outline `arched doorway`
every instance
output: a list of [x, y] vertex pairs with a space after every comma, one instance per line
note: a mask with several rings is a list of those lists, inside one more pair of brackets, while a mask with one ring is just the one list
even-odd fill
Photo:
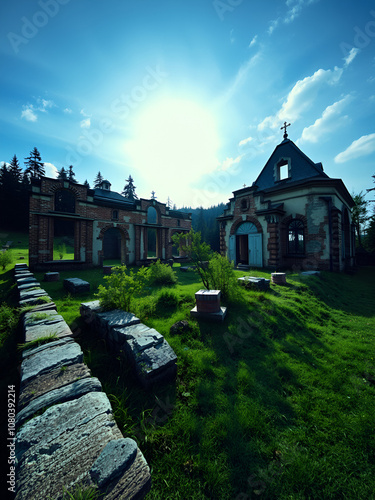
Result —
[[236, 265], [241, 264], [248, 265], [252, 267], [263, 267], [262, 239], [262, 235], [254, 224], [250, 222], [244, 222], [238, 226], [234, 235], [230, 236], [229, 246], [230, 244], [229, 252], [230, 260], [234, 260]]

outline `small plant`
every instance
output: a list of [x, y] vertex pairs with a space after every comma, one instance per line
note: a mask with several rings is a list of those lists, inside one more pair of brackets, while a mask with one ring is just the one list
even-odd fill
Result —
[[61, 243], [63, 244], [59, 245], [57, 249], [60, 260], [62, 260], [64, 256], [67, 252], [65, 243]]
[[28, 323], [41, 321], [50, 317], [48, 314], [41, 312], [37, 312], [30, 315]]
[[92, 486], [88, 486], [79, 484], [80, 485], [76, 485], [72, 491], [68, 491], [65, 487], [62, 499], [65, 500], [99, 500], [103, 495], [98, 490], [98, 489]]
[[2, 266], [2, 268], [4, 271], [7, 266], [12, 264], [14, 259], [12, 252], [9, 250], [5, 250], [7, 251], [0, 251], [0, 266]]
[[127, 267], [125, 265], [114, 267], [111, 275], [105, 277], [106, 285], [99, 285], [98, 292], [96, 295], [99, 298], [100, 304], [104, 309], [121, 309], [125, 311], [130, 311], [131, 303], [136, 295], [141, 293], [147, 281], [148, 269], [143, 267], [136, 272], [132, 268], [127, 272]]
[[45, 336], [39, 337], [36, 339], [32, 340], [22, 344], [18, 344], [18, 350], [21, 351], [40, 346], [40, 345], [48, 343], [55, 340], [58, 340], [58, 337], [56, 333], [52, 333], [52, 334]]
[[19, 315], [17, 311], [9, 306], [5, 303], [0, 304], [0, 345], [7, 335], [16, 327], [18, 320]]
[[177, 307], [179, 303], [179, 297], [176, 292], [175, 292], [171, 290], [162, 290], [160, 294], [158, 296], [156, 304], [158, 307], [162, 307], [171, 309]]
[[174, 285], [177, 281], [177, 275], [173, 270], [168, 264], [164, 264], [159, 260], [152, 264], [149, 269], [149, 281], [151, 285]]

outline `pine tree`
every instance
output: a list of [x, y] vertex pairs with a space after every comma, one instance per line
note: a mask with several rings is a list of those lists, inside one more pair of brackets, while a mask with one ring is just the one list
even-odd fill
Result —
[[90, 189], [90, 185], [87, 180], [88, 179], [86, 179], [83, 185], [88, 189]]
[[99, 188], [103, 180], [104, 180], [99, 170], [98, 173], [94, 181], [94, 188]]
[[75, 175], [73, 171], [73, 166], [71, 165], [69, 166], [68, 175], [68, 180], [73, 183], [77, 183], [76, 178], [75, 180]]
[[122, 195], [129, 199], [133, 200], [138, 199], [138, 197], [135, 192], [136, 187], [134, 185], [134, 181], [131, 175], [130, 174], [128, 179], [126, 179], [126, 183], [123, 190]]
[[14, 155], [10, 163], [9, 171], [15, 184], [19, 184], [21, 182], [22, 174], [22, 168], [21, 168], [18, 160], [16, 155]]
[[45, 174], [44, 164], [41, 160], [41, 156], [37, 148], [35, 147], [30, 153], [30, 157], [25, 158], [26, 162], [24, 162], [26, 166], [26, 170], [25, 171], [31, 178], [40, 178], [46, 175]]
[[355, 195], [353, 193], [352, 197], [355, 204], [352, 208], [351, 212], [352, 214], [352, 222], [354, 226], [357, 235], [358, 243], [359, 247], [362, 247], [361, 232], [362, 225], [366, 223], [370, 219], [367, 213], [368, 203], [365, 199], [365, 194], [361, 191], [360, 193]]
[[62, 167], [58, 172], [57, 180], [58, 179], [63, 180], [67, 180], [67, 173], [64, 167]]

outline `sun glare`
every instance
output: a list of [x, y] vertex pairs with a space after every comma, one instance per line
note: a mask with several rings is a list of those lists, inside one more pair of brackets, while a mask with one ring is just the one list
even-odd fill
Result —
[[217, 165], [217, 152], [219, 145], [215, 122], [212, 115], [201, 106], [194, 102], [186, 100], [168, 98], [159, 101], [145, 108], [136, 119], [133, 138], [126, 145], [127, 152], [130, 156], [132, 164], [137, 170], [154, 178], [166, 182], [179, 180], [186, 183], [190, 180], [195, 180], [204, 174], [213, 171]]

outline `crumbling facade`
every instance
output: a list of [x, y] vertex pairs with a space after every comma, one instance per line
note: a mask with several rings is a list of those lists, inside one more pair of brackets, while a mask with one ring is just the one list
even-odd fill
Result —
[[321, 163], [315, 163], [304, 154], [288, 137], [285, 132], [283, 142], [278, 145], [255, 181], [250, 187], [245, 187], [234, 192], [223, 215], [219, 217], [221, 252], [237, 265], [241, 264], [252, 267], [263, 267], [275, 270], [291, 269], [306, 270], [310, 269], [339, 271], [351, 268], [355, 262], [355, 243], [354, 228], [351, 222], [351, 209], [354, 203], [342, 180], [329, 178], [324, 171]]
[[109, 181], [103, 181], [98, 189], [90, 189], [83, 185], [63, 180], [43, 177], [39, 179], [32, 179], [32, 190], [30, 198], [29, 253], [29, 267], [33, 270], [48, 270], [79, 269], [102, 265], [105, 259], [118, 259], [123, 263], [129, 265], [144, 265], [152, 258], [164, 261], [178, 256], [178, 250], [173, 247], [172, 237], [174, 233], [187, 233], [191, 228], [191, 214], [171, 209], [154, 199], [129, 199], [111, 190]]

